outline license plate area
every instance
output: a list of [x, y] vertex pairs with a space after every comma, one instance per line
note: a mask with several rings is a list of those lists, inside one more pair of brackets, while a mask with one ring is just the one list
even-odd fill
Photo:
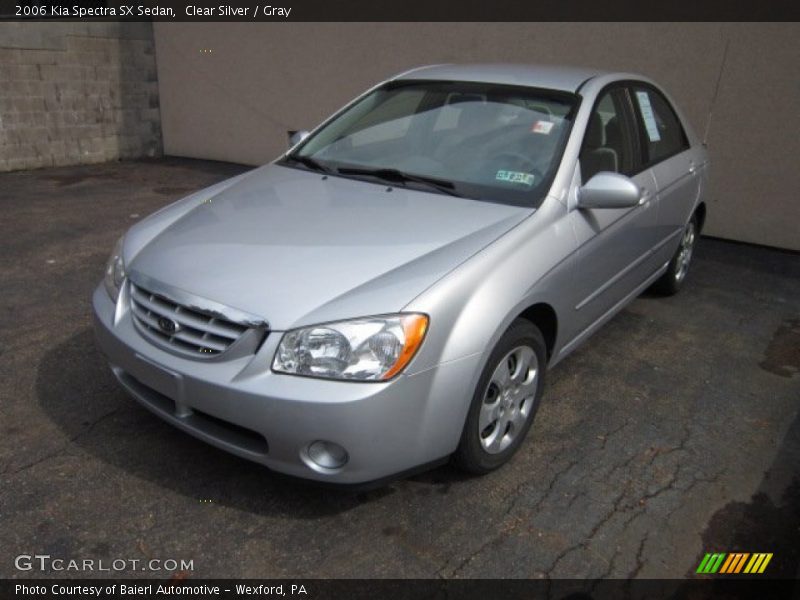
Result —
[[130, 374], [142, 383], [178, 403], [181, 398], [182, 379], [181, 375], [166, 369], [144, 357], [135, 353], [135, 359], [129, 367]]

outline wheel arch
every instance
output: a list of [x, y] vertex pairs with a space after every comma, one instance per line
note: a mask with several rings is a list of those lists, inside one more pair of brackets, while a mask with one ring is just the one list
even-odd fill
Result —
[[697, 206], [694, 212], [697, 218], [698, 226], [698, 231], [702, 233], [706, 218], [706, 206], [705, 202], [700, 202]]
[[527, 308], [519, 314], [517, 318], [521, 318], [527, 320], [536, 326], [541, 332], [544, 338], [547, 352], [547, 358], [549, 362], [553, 354], [556, 344], [558, 332], [558, 319], [556, 311], [550, 304], [543, 302], [537, 302]]

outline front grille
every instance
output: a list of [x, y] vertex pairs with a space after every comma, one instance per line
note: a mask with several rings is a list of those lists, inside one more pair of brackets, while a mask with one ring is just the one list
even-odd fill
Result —
[[247, 332], [248, 327], [177, 303], [162, 296], [150, 292], [130, 283], [131, 307], [135, 323], [150, 336], [174, 349], [196, 357], [214, 357], [226, 351]]

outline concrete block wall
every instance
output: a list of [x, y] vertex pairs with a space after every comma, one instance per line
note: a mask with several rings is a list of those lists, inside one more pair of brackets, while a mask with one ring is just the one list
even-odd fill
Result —
[[25, 23], [0, 23], [0, 171], [103, 162], [111, 160], [161, 155], [162, 151], [159, 98], [152, 27], [151, 23], [59, 22], [29, 22]]

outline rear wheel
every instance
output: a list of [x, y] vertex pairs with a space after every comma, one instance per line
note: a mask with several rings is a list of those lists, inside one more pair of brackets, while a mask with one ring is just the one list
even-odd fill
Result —
[[498, 341], [482, 374], [475, 392], [458, 448], [454, 455], [454, 461], [460, 468], [471, 473], [484, 474], [498, 468], [508, 461], [521, 445], [531, 426], [542, 394], [546, 363], [546, 349], [543, 336], [536, 326], [523, 319], [517, 319]]
[[675, 295], [682, 287], [688, 272], [699, 232], [697, 216], [693, 215], [683, 231], [680, 243], [665, 272], [652, 286], [653, 290], [664, 295]]

